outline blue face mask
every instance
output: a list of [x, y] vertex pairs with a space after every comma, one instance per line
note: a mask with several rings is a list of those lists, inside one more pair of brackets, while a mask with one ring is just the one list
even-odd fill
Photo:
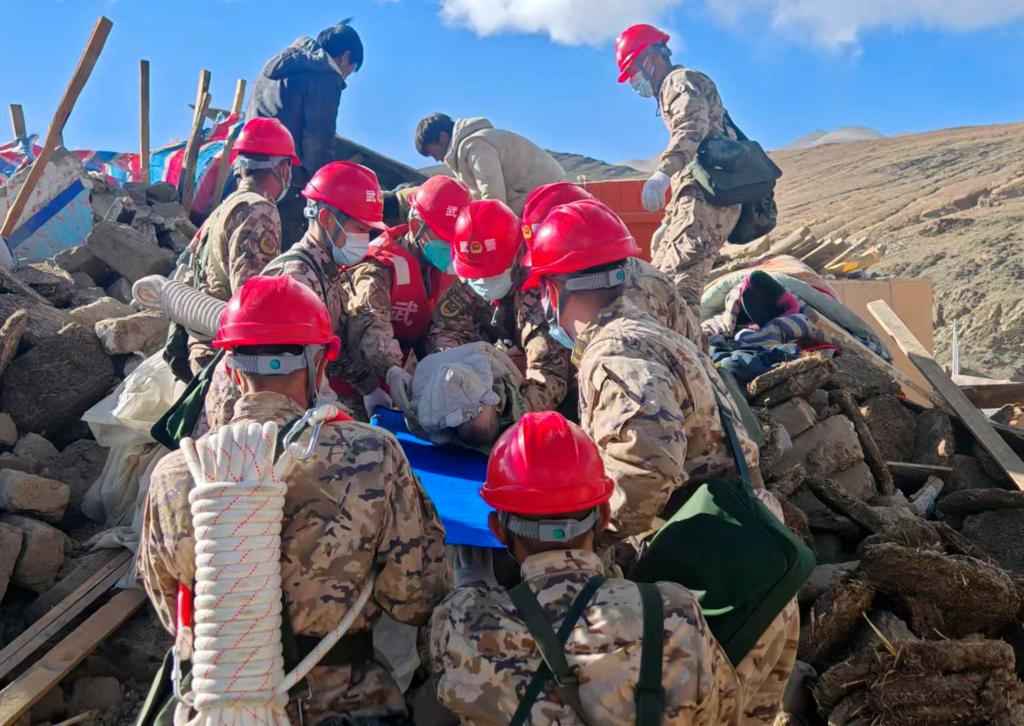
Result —
[[643, 70], [630, 77], [630, 84], [635, 93], [644, 98], [650, 98], [654, 96], [654, 90], [652, 85]]
[[467, 278], [466, 283], [479, 297], [492, 302], [500, 300], [503, 298], [512, 290], [513, 284], [511, 276], [512, 272], [510, 269], [499, 275], [487, 278]]
[[564, 347], [572, 350], [576, 344], [560, 324], [558, 320], [559, 315], [557, 311], [552, 309], [546, 292], [541, 303], [544, 311], [550, 337]]
[[452, 262], [450, 245], [445, 242], [437, 240], [431, 240], [424, 245], [423, 250], [423, 254], [427, 262], [443, 272], [448, 272]]

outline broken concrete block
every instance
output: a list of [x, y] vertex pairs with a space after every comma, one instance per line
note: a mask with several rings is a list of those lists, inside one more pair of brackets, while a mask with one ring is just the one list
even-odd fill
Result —
[[81, 505], [87, 491], [99, 477], [106, 462], [108, 450], [92, 439], [81, 439], [68, 445], [51, 465], [44, 470], [44, 475], [67, 484], [70, 489], [70, 500], [67, 513], [64, 521], [80, 521], [83, 515]]
[[1024, 574], [1024, 540], [1020, 536], [1024, 523], [1024, 509], [1006, 509], [979, 512], [965, 517], [961, 531], [964, 536], [980, 547], [1005, 569], [1015, 574]]
[[49, 440], [35, 433], [30, 432], [23, 435], [14, 447], [13, 453], [19, 457], [35, 463], [35, 469], [39, 470], [57, 460], [60, 451]]
[[106, 291], [109, 296], [122, 302], [127, 304], [132, 302], [133, 297], [132, 292], [132, 285], [128, 280], [123, 277], [119, 277], [113, 282], [107, 286]]
[[804, 464], [808, 475], [827, 477], [835, 472], [847, 469], [863, 459], [863, 452], [853, 424], [846, 417], [837, 415], [829, 418], [813, 427], [794, 439], [792, 447], [783, 452], [779, 460], [770, 470], [772, 476], [777, 477], [798, 464]]
[[64, 483], [27, 473], [12, 471], [0, 471], [0, 509], [13, 514], [21, 514], [36, 517], [52, 523], [59, 523], [65, 514], [70, 498], [70, 488]]
[[782, 425], [793, 439], [817, 423], [817, 414], [810, 404], [802, 398], [794, 398], [769, 410], [769, 414], [778, 424]]
[[36, 469], [35, 462], [15, 455], [11, 452], [5, 452], [0, 455], [0, 470], [10, 470], [21, 471], [29, 473], [35, 473]]
[[99, 321], [117, 318], [126, 317], [133, 314], [132, 307], [113, 297], [103, 297], [88, 305], [73, 309], [70, 313], [72, 319], [84, 327], [93, 328]]
[[952, 423], [950, 417], [938, 409], [929, 409], [917, 416], [911, 461], [921, 464], [932, 465], [948, 465], [956, 451], [956, 442]]
[[73, 323], [61, 331], [59, 335], [47, 339], [13, 362], [0, 382], [0, 409], [10, 414], [20, 430], [42, 433], [70, 425], [79, 420], [83, 412], [104, 397], [117, 382], [112, 362], [92, 331]]
[[[20, 343], [27, 347], [35, 346], [45, 339], [56, 336], [61, 329], [72, 321], [66, 311], [55, 307], [47, 303], [39, 303], [21, 296], [12, 294], [0, 294], [0, 319], [10, 320], [10, 317], [20, 310], [27, 311], [27, 324], [24, 324]], [[0, 344], [0, 351], [13, 357], [17, 348], [12, 342], [16, 335], [8, 335], [0, 329], [0, 339], [8, 342]]]
[[83, 244], [63, 250], [55, 255], [53, 260], [56, 264], [69, 273], [83, 272], [87, 274], [96, 282], [100, 282], [110, 275], [110, 268], [102, 261], [93, 254], [87, 246]]
[[179, 255], [186, 250], [190, 242], [191, 237], [177, 230], [169, 230], [158, 234], [158, 240], [161, 246], [172, 250]]
[[835, 367], [831, 359], [821, 354], [812, 354], [784, 363], [754, 379], [747, 386], [747, 393], [754, 405], [763, 405], [774, 406], [795, 397], [806, 396], [826, 383], [834, 373]]
[[76, 289], [76, 285], [70, 274], [54, 263], [49, 261], [23, 263], [14, 273], [16, 277], [52, 304], [59, 307], [68, 305]]
[[823, 420], [830, 415], [830, 401], [828, 392], [822, 389], [816, 389], [804, 398], [814, 410], [819, 421]]
[[18, 441], [18, 434], [16, 425], [10, 415], [6, 413], [0, 413], [0, 448], [9, 449], [13, 448]]
[[95, 281], [86, 272], [76, 272], [71, 274], [71, 276], [77, 288], [80, 289], [96, 287]]
[[14, 526], [0, 522], [0, 601], [2, 601], [20, 555], [23, 536], [21, 530]]
[[162, 181], [150, 185], [146, 189], [146, 198], [148, 204], [179, 202], [179, 196], [176, 188], [172, 184]]
[[899, 399], [891, 395], [883, 395], [866, 400], [861, 409], [872, 435], [886, 461], [912, 461], [916, 422], [915, 416], [902, 403]]
[[850, 495], [861, 500], [868, 500], [878, 494], [875, 480], [868, 466], [863, 461], [859, 461], [849, 468], [832, 474], [828, 477], [835, 481]]
[[0, 377], [15, 356], [25, 332], [29, 321], [28, 311], [22, 309], [14, 312], [7, 318], [0, 330]]
[[95, 332], [107, 353], [111, 355], [138, 353], [148, 356], [162, 348], [166, 340], [169, 321], [164, 315], [157, 311], [145, 311], [125, 317], [100, 321], [95, 324]]
[[0, 522], [14, 527], [21, 531], [23, 538], [20, 554], [11, 578], [12, 583], [38, 593], [43, 592], [52, 586], [71, 547], [71, 543], [68, 537], [58, 529], [48, 524], [25, 516], [10, 514], [0, 514]]
[[130, 226], [108, 222], [99, 222], [94, 225], [87, 242], [90, 251], [109, 266], [133, 283], [142, 277], [152, 274], [166, 275], [174, 266], [176, 259], [174, 253], [157, 246], [146, 237]]
[[81, 713], [94, 710], [102, 712], [120, 705], [124, 699], [123, 689], [118, 679], [114, 677], [106, 676], [104, 677], [95, 677], [83, 678], [75, 682], [70, 701], [69, 712], [76, 713]]

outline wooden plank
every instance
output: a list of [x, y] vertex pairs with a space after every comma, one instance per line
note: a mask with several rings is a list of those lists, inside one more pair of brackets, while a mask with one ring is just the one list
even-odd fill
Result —
[[194, 191], [195, 175], [195, 167], [201, 144], [201, 135], [206, 109], [210, 106], [211, 98], [208, 91], [210, 82], [210, 71], [204, 69], [200, 72], [191, 129], [186, 144], [178, 186], [182, 206], [187, 214], [191, 209]]
[[[223, 191], [231, 165], [231, 156], [235, 140], [234, 136], [229, 135], [225, 142], [221, 157], [213, 193], [217, 199], [211, 202], [210, 212], [223, 197]], [[240, 117], [242, 104], [244, 99], [246, 84], [245, 79], [238, 79], [230, 115]]]
[[148, 185], [151, 181], [150, 170], [150, 66], [148, 60], [142, 59], [140, 63], [140, 181]]
[[810, 234], [810, 228], [805, 225], [800, 228], [792, 232], [769, 251], [774, 256], [789, 254], [800, 245], [801, 245]]
[[26, 137], [26, 129], [23, 108], [20, 104], [10, 104], [9, 108], [13, 134], [15, 140], [21, 139]]
[[1024, 403], [1024, 383], [996, 383], [998, 384], [960, 386], [960, 389], [969, 400], [978, 408], [997, 408], [1009, 404]]
[[4, 677], [14, 670], [88, 607], [117, 584], [130, 569], [132, 556], [131, 551], [119, 554], [45, 615], [33, 624], [0, 652], [0, 678]]
[[917, 480], [924, 480], [931, 476], [936, 476], [944, 480], [953, 472], [952, 467], [939, 465], [929, 465], [904, 462], [888, 461], [886, 463], [891, 473], [895, 476]]
[[868, 304], [869, 311], [941, 396], [949, 405], [975, 438], [993, 458], [1019, 489], [1024, 490], [1024, 462], [995, 431], [990, 422], [968, 399], [927, 351], [890, 307], [883, 301], [876, 301]]
[[863, 237], [854, 241], [835, 257], [825, 263], [824, 267], [828, 267], [842, 261], [849, 256], [855, 251], [867, 243], [868, 239], [867, 237]]
[[0, 724], [12, 724], [22, 716], [81, 662], [105, 639], [146, 602], [146, 594], [140, 589], [130, 589], [119, 592], [51, 650], [39, 661], [0, 692]]
[[43, 174], [46, 166], [53, 153], [60, 144], [64, 127], [77, 99], [85, 85], [104, 46], [112, 25], [111, 20], [101, 16], [95, 26], [51, 121], [43, 147], [38, 157], [33, 162], [28, 175], [7, 212], [3, 225], [0, 229], [0, 237], [8, 238], [16, 229], [29, 198]]

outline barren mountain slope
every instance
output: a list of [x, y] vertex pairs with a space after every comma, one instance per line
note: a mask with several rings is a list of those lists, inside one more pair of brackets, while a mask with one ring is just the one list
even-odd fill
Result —
[[939, 361], [948, 365], [953, 320], [959, 320], [962, 372], [1024, 379], [1024, 123], [984, 127], [973, 127], [772, 153], [784, 172], [776, 194], [780, 210], [778, 238], [807, 222], [817, 237], [842, 236], [851, 241], [864, 235], [886, 251], [883, 262], [871, 270], [878, 276], [930, 277], [934, 280], [936, 352]]

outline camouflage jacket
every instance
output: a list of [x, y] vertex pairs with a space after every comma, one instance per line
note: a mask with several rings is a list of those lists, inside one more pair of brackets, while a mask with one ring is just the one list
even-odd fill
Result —
[[495, 304], [480, 297], [463, 281], [457, 281], [445, 292], [435, 309], [427, 341], [427, 354], [481, 340], [492, 343], [505, 341], [510, 351], [517, 348], [525, 358], [524, 382], [521, 391], [529, 411], [555, 410], [565, 397], [570, 378], [569, 351], [550, 337], [540, 298], [540, 289], [520, 290], [527, 271], [517, 261], [513, 273], [513, 291]]
[[[614, 529], [623, 537], [648, 530], [672, 493], [691, 479], [702, 480], [736, 470], [719, 417], [715, 388], [728, 400], [728, 392], [710, 361], [694, 344], [637, 309], [629, 300], [621, 298], [606, 308], [576, 339], [572, 359], [578, 365], [580, 424], [599, 446], [607, 471], [617, 487], [612, 500]], [[758, 448], [740, 425], [737, 431], [751, 471], [757, 472]]]
[[[372, 569], [379, 570], [373, 594], [349, 633], [369, 630], [383, 611], [399, 622], [421, 626], [452, 584], [443, 549], [444, 529], [433, 506], [411, 469], [395, 437], [381, 429], [348, 420], [323, 426], [312, 459], [296, 461], [284, 478], [287, 483], [282, 534], [282, 585], [288, 600], [295, 634], [321, 637], [337, 625]], [[164, 627], [173, 632], [175, 617], [175, 596], [178, 582], [195, 582], [195, 545], [189, 499], [194, 484], [180, 450], [162, 459], [154, 470], [144, 514], [138, 557], [139, 574]], [[310, 675], [311, 697], [305, 708], [313, 720], [341, 713], [373, 715], [405, 712], [403, 697], [386, 669], [373, 661], [349, 666], [320, 666]], [[267, 392], [245, 395], [237, 403], [234, 421], [275, 421], [284, 426], [304, 413], [291, 398]], [[296, 439], [304, 448], [311, 438], [309, 428]]]
[[723, 104], [715, 84], [707, 75], [695, 70], [678, 66], [671, 70], [662, 83], [658, 96], [663, 120], [670, 134], [669, 144], [660, 157], [657, 169], [672, 177], [681, 174], [696, 154], [698, 146], [708, 136], [725, 133]]
[[700, 331], [697, 317], [680, 297], [677, 289], [668, 276], [650, 264], [638, 258], [630, 258], [624, 266], [626, 274], [626, 296], [637, 308], [653, 317], [664, 326], [692, 340], [694, 334], [699, 335]]
[[392, 366], [403, 366], [404, 354], [394, 331], [391, 318], [392, 275], [390, 269], [370, 257], [365, 259], [346, 271], [352, 284], [345, 286], [343, 301], [347, 318], [347, 334], [342, 344], [359, 363], [362, 376], [350, 382], [363, 395], [373, 392]]
[[[454, 590], [432, 614], [430, 633], [430, 662], [438, 681], [437, 699], [465, 723], [482, 724], [508, 724], [541, 660], [534, 640], [506, 590], [475, 585]], [[608, 579], [600, 586], [568, 640], [565, 649], [567, 660], [580, 681], [580, 695], [590, 724], [632, 724], [635, 720], [634, 694], [641, 662], [643, 618], [638, 589], [634, 583], [621, 579]], [[664, 607], [663, 682], [665, 689], [664, 724], [708, 725], [738, 724], [741, 700], [737, 676], [710, 631], [692, 594], [680, 585], [659, 582]], [[577, 594], [593, 576], [603, 573], [599, 558], [590, 550], [559, 550], [534, 554], [522, 563], [522, 577], [531, 587], [556, 630]], [[560, 697], [550, 681], [531, 711], [531, 724], [577, 724], [581, 722]]]

